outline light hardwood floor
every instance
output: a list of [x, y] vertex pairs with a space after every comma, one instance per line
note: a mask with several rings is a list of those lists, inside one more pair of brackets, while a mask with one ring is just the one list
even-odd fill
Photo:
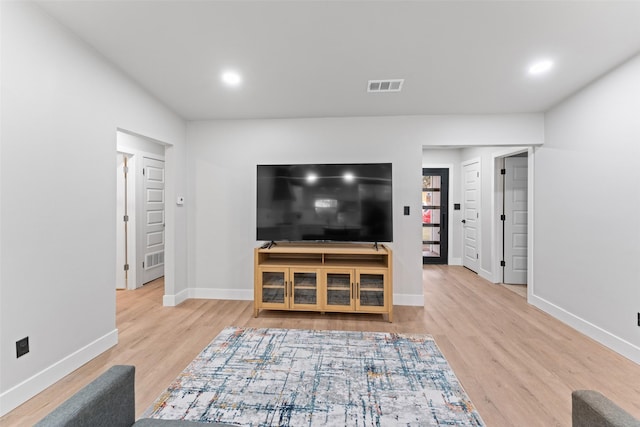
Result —
[[382, 331], [408, 333], [427, 333], [433, 336], [488, 426], [571, 426], [571, 390], [586, 388], [599, 390], [637, 417], [640, 417], [640, 366], [604, 347], [526, 303], [526, 299], [503, 287], [489, 283], [463, 267], [429, 266], [423, 269], [424, 307], [394, 306], [394, 323], [388, 323], [379, 315], [333, 314], [282, 312], [262, 312], [258, 318], [252, 318], [252, 303], [247, 301], [189, 300], [176, 307], [162, 307], [163, 282], [159, 280], [134, 291], [117, 291], [117, 327], [119, 331], [119, 344], [69, 375], [0, 419], [2, 427], [31, 425], [113, 364], [131, 364], [136, 366], [136, 411], [138, 417], [202, 349], [226, 326]]

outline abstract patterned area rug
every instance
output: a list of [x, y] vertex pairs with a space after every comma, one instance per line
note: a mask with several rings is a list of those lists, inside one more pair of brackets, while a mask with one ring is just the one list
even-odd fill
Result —
[[482, 420], [431, 336], [362, 332], [293, 330], [289, 329], [256, 329], [229, 327], [222, 331], [180, 375], [146, 412], [144, 417], [164, 419], [181, 419], [205, 422], [219, 422], [256, 427], [261, 426], [485, 426]]

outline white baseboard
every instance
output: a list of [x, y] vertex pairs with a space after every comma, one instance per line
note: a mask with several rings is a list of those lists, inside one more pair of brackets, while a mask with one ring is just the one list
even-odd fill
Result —
[[398, 294], [393, 294], [393, 305], [408, 306], [424, 306], [424, 295]]
[[202, 299], [238, 300], [253, 300], [254, 296], [254, 289], [223, 289], [201, 288], [189, 288], [189, 298]]
[[637, 346], [579, 317], [556, 305], [544, 299], [534, 295], [529, 295], [528, 302], [584, 334], [636, 363], [640, 364], [640, 347]]
[[481, 268], [478, 274], [481, 277], [492, 283], [498, 283], [495, 279], [494, 274], [491, 272]]
[[0, 394], [0, 417], [17, 407], [78, 368], [96, 357], [118, 343], [118, 330], [115, 329], [110, 332], [64, 358], [8, 390]]
[[176, 306], [189, 299], [189, 291], [190, 290], [186, 289], [174, 295], [163, 295], [163, 306]]
[[462, 258], [452, 258], [448, 263], [448, 265], [462, 266], [463, 264]]

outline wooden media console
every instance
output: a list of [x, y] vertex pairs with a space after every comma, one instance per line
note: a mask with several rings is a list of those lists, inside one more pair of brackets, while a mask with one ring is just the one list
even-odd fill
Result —
[[375, 313], [386, 314], [388, 321], [392, 321], [393, 302], [392, 297], [392, 250], [383, 245], [335, 243], [279, 243], [273, 246], [256, 248], [254, 252], [254, 316], [257, 317], [261, 309], [362, 313]]

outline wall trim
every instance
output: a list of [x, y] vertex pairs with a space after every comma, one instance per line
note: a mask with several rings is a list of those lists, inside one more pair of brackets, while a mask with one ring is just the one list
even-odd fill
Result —
[[499, 283], [499, 282], [495, 280], [494, 274], [492, 272], [482, 268], [480, 268], [478, 274], [479, 276], [492, 283]]
[[417, 306], [424, 307], [424, 294], [397, 294], [393, 293], [393, 305], [404, 306]]
[[528, 300], [529, 303], [598, 342], [616, 352], [636, 363], [640, 364], [640, 347], [637, 346], [585, 320], [548, 301], [535, 295], [530, 294]]
[[115, 329], [41, 371], [6, 391], [0, 395], [0, 415], [1, 417], [44, 390], [78, 368], [96, 357], [118, 343], [118, 330]]
[[184, 289], [186, 290], [181, 291], [176, 294], [172, 295], [163, 295], [163, 306], [176, 306], [189, 299], [189, 289]]
[[223, 289], [201, 288], [189, 288], [189, 298], [200, 299], [209, 299], [232, 300], [248, 300], [253, 301], [254, 295], [254, 289], [247, 289], [241, 290], [237, 289]]
[[464, 265], [462, 263], [462, 258], [458, 257], [456, 258], [454, 258], [450, 259], [448, 265], [460, 266]]

